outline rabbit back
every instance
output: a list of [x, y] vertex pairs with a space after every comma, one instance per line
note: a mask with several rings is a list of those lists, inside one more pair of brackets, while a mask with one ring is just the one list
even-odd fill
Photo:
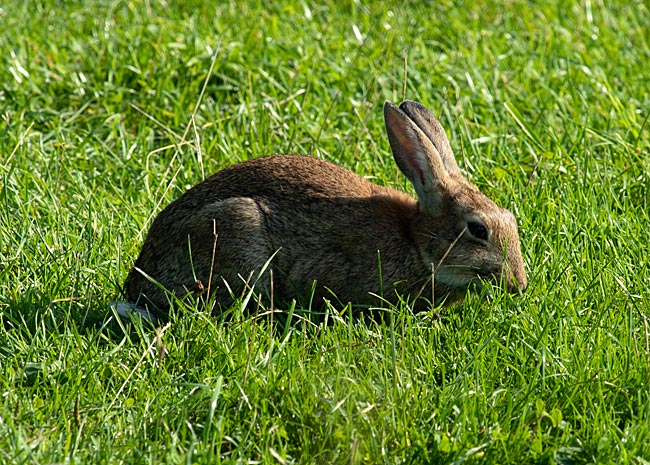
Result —
[[[418, 262], [410, 226], [419, 209], [414, 199], [398, 191], [373, 184], [349, 170], [326, 161], [302, 155], [274, 155], [240, 163], [217, 173], [191, 189], [161, 212], [154, 221], [126, 285], [127, 294], [132, 301], [139, 299], [163, 313], [169, 306], [165, 289], [181, 297], [200, 284], [200, 292], [210, 291], [221, 306], [228, 307], [255, 279], [272, 255], [272, 263], [257, 282], [256, 289], [268, 295], [272, 289], [269, 270], [273, 270], [273, 293], [279, 300], [300, 296], [318, 301], [327, 298], [362, 304], [379, 303], [375, 297], [369, 298], [367, 291], [382, 292], [381, 276], [387, 290], [395, 283], [427, 272]], [[313, 282], [318, 284], [312, 296]], [[418, 270], [405, 273], [410, 267]]]

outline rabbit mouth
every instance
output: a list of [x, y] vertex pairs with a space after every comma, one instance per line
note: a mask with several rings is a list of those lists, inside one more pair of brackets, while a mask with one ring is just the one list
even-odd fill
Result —
[[454, 288], [466, 288], [474, 285], [482, 287], [483, 286], [482, 281], [488, 279], [492, 276], [491, 273], [485, 273], [481, 270], [466, 266], [444, 266], [437, 269], [435, 273], [434, 279], [438, 282]]
[[437, 288], [441, 290], [445, 290], [450, 293], [454, 292], [468, 292], [473, 295], [485, 293], [486, 289], [488, 294], [491, 293], [489, 284], [499, 287], [505, 287], [510, 292], [516, 292], [517, 287], [508, 281], [506, 276], [497, 272], [480, 269], [472, 268], [468, 266], [448, 266], [437, 269], [434, 278]]

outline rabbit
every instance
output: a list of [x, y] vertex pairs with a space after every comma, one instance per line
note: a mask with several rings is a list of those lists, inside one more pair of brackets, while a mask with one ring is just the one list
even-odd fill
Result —
[[288, 302], [293, 299], [319, 307], [326, 301], [370, 307], [397, 303], [400, 297], [413, 302], [416, 312], [460, 300], [470, 291], [481, 290], [484, 280], [500, 283], [513, 293], [522, 292], [527, 286], [516, 220], [511, 212], [495, 204], [462, 176], [442, 126], [428, 109], [416, 102], [406, 100], [398, 107], [387, 100], [384, 105], [385, 126], [396, 165], [413, 185], [418, 199], [394, 189], [377, 185], [347, 169], [327, 161], [306, 155], [272, 155], [241, 162], [217, 172], [168, 205], [154, 220], [141, 251], [124, 285], [129, 299], [159, 315], [167, 315], [170, 306], [169, 292], [181, 298], [191, 292], [217, 303], [212, 310], [213, 315], [228, 307], [254, 285], [255, 292]]

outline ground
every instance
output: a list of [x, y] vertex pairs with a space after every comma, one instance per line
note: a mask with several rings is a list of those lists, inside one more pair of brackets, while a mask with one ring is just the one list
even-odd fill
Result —
[[[297, 2], [53, 1], [6, 1], [0, 8], [0, 328], [0, 460], [4, 463], [561, 463], [650, 463], [649, 228], [650, 11], [644, 2], [487, 2]], [[245, 300], [219, 319], [183, 306], [156, 326], [118, 319], [108, 303], [121, 298], [121, 287], [157, 211], [210, 173], [236, 162], [274, 152], [303, 153], [337, 162], [376, 182], [413, 193], [391, 158], [380, 113], [384, 100], [418, 99], [440, 116], [464, 173], [495, 201], [513, 211], [519, 223], [530, 288], [518, 297], [495, 288], [447, 309], [415, 314], [405, 305], [388, 309], [380, 321], [351, 320], [346, 309], [332, 308], [324, 324], [309, 323], [300, 308], [283, 308], [274, 317], [254, 318], [254, 301]]]

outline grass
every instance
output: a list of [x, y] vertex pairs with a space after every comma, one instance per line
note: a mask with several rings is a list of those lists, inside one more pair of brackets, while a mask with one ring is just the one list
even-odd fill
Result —
[[[586, 0], [579, 2], [333, 2], [316, 6], [305, 2], [140, 2], [101, 0], [60, 2], [6, 1], [0, 8], [0, 296], [0, 461], [4, 463], [513, 463], [650, 463], [650, 384], [649, 111], [650, 12], [644, 2]], [[421, 101], [439, 114], [466, 174], [491, 198], [512, 210], [519, 220], [530, 286], [518, 299], [494, 288], [492, 300], [474, 298], [446, 310], [440, 319], [399, 309], [384, 323], [353, 321], [332, 313], [329, 325], [317, 327], [301, 321], [284, 327], [249, 318], [236, 307], [229, 322], [189, 310], [157, 328], [117, 319], [106, 303], [116, 299], [155, 213], [189, 187], [223, 166], [272, 152], [299, 152], [333, 160], [379, 182], [410, 190], [390, 157], [380, 110], [385, 99], [399, 101], [404, 97]]]

